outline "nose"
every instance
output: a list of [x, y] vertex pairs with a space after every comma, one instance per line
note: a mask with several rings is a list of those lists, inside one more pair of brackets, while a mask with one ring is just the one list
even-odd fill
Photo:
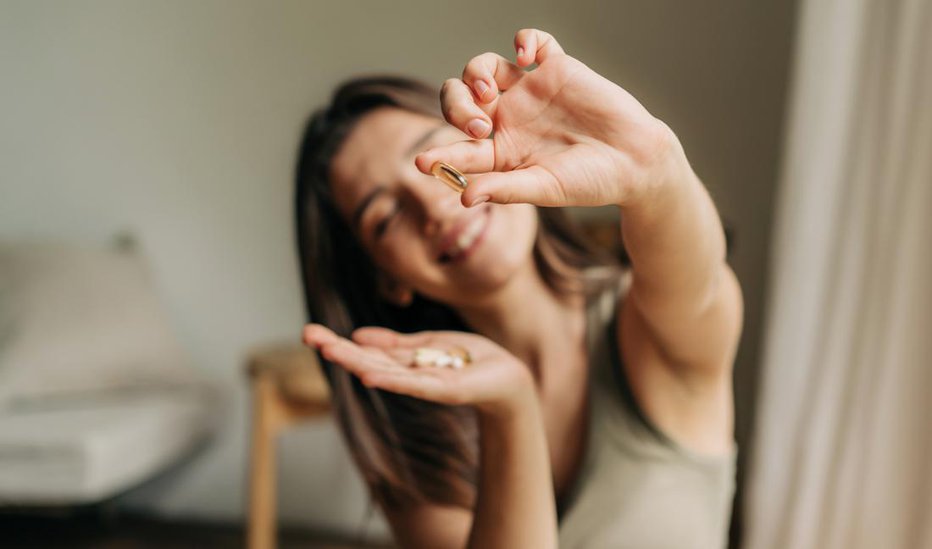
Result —
[[430, 237], [435, 236], [446, 226], [456, 220], [465, 208], [462, 205], [459, 193], [453, 191], [442, 182], [432, 176], [418, 173], [420, 177], [409, 187], [423, 214], [423, 229], [426, 236]]

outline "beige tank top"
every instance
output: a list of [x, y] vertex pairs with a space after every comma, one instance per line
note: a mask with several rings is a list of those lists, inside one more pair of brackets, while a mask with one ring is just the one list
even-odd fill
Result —
[[616, 334], [617, 304], [620, 295], [626, 295], [632, 274], [626, 270], [589, 301], [587, 331], [590, 366], [589, 379], [589, 423], [585, 454], [579, 474], [560, 511], [559, 538], [561, 549], [644, 548], [725, 548], [734, 487], [736, 450], [724, 457], [701, 456], [679, 445], [654, 426], [637, 405], [621, 366]]

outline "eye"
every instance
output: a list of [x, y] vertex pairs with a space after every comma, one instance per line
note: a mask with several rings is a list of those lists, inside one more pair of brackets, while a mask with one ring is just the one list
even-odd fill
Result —
[[377, 238], [382, 237], [388, 228], [392, 220], [395, 219], [400, 208], [399, 201], [394, 201], [389, 211], [377, 221], [374, 227], [374, 236]]

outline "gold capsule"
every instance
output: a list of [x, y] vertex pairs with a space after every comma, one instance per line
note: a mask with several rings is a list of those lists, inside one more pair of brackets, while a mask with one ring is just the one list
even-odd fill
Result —
[[468, 181], [464, 175], [456, 169], [448, 164], [439, 161], [434, 163], [431, 169], [432, 174], [443, 182], [452, 189], [460, 193], [464, 192], [468, 185]]

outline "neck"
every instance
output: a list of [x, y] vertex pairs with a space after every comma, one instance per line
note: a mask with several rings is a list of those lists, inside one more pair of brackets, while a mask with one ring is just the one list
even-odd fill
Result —
[[528, 267], [515, 275], [502, 287], [487, 296], [481, 301], [458, 309], [459, 314], [472, 329], [496, 342], [525, 363], [540, 383], [545, 376], [547, 364], [568, 362], [578, 354], [578, 345], [584, 341], [585, 321], [584, 298], [578, 294], [566, 299], [560, 299], [552, 292], [532, 262]]

